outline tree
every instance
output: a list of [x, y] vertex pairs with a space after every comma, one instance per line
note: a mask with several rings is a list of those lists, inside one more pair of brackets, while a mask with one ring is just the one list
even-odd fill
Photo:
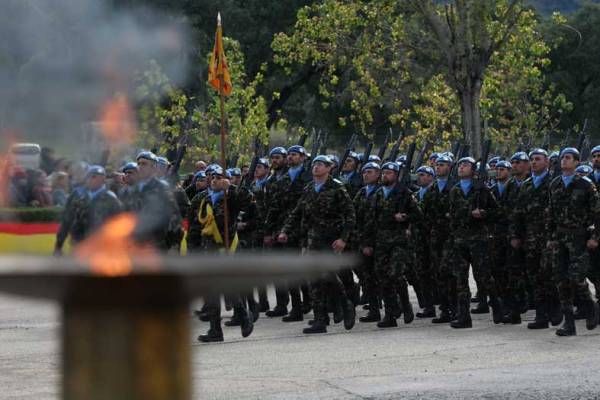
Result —
[[479, 156], [482, 144], [481, 95], [485, 74], [495, 53], [503, 49], [518, 24], [525, 9], [521, 0], [455, 0], [441, 9], [431, 0], [407, 0], [414, 10], [425, 18], [439, 51], [445, 56], [447, 82], [455, 91], [460, 100], [463, 132], [465, 138], [471, 145], [474, 155]]

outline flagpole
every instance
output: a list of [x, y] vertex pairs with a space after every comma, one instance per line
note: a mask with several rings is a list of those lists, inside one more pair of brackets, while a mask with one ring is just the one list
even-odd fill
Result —
[[[226, 161], [226, 130], [225, 125], [226, 121], [225, 110], [224, 95], [223, 91], [224, 85], [224, 76], [221, 69], [218, 76], [219, 82], [219, 95], [220, 103], [221, 125], [220, 133], [221, 155], [221, 165], [225, 172], [227, 168]], [[230, 250], [229, 223], [228, 194], [228, 190], [225, 190], [223, 198], [224, 214], [224, 244], [227, 253]], [[218, 17], [218, 25], [221, 26], [221, 17], [219, 12]]]

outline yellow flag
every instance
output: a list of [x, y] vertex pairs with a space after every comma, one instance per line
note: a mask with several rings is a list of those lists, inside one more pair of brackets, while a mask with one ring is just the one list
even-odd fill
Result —
[[225, 55], [223, 46], [222, 33], [221, 18], [219, 12], [217, 20], [217, 31], [216, 31], [214, 48], [210, 58], [208, 80], [209, 85], [211, 86], [221, 94], [228, 96], [231, 94], [232, 88], [231, 78], [228, 69], [227, 61]]

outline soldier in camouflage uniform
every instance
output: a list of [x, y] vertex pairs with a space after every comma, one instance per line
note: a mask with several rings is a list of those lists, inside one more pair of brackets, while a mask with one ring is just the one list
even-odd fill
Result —
[[363, 185], [361, 175], [357, 170], [360, 162], [360, 158], [358, 154], [354, 152], [350, 152], [343, 165], [341, 171], [340, 175], [340, 179], [344, 184], [351, 198], [354, 198]]
[[109, 219], [122, 211], [122, 206], [115, 193], [109, 190], [106, 185], [106, 172], [104, 168], [100, 166], [92, 166], [88, 173], [88, 177], [86, 181], [86, 185], [88, 192], [88, 196], [89, 200], [86, 208], [85, 217], [86, 224], [85, 237], [90, 236], [93, 232], [99, 228]]
[[495, 283], [491, 273], [488, 242], [490, 225], [496, 218], [498, 205], [493, 195], [485, 184], [479, 184], [473, 181], [476, 163], [472, 157], [464, 157], [458, 161], [458, 174], [460, 181], [451, 189], [449, 197], [449, 215], [452, 234], [454, 238], [452, 251], [455, 273], [457, 280], [458, 313], [457, 320], [451, 323], [452, 328], [471, 328], [472, 324], [469, 309], [471, 295], [469, 285], [469, 265], [473, 266], [473, 275], [479, 277], [481, 287], [489, 297], [492, 309], [494, 323], [501, 323], [503, 319], [503, 310], [495, 288]]
[[358, 251], [362, 259], [361, 265], [357, 270], [359, 277], [369, 308], [367, 315], [359, 318], [359, 322], [379, 322], [381, 318], [380, 311], [380, 301], [379, 286], [374, 268], [374, 259], [372, 255], [368, 256], [363, 254], [361, 246], [367, 240], [364, 236], [367, 223], [367, 217], [373, 204], [373, 196], [379, 188], [379, 181], [381, 168], [379, 164], [375, 162], [368, 162], [362, 168], [362, 176], [365, 186], [358, 191], [354, 198], [353, 202], [356, 215], [356, 227], [352, 242], [354, 249]]
[[[430, 256], [430, 241], [429, 228], [424, 218], [420, 223], [413, 224], [413, 234], [416, 253], [416, 280], [418, 285], [415, 289], [419, 302], [419, 306], [423, 309], [415, 315], [419, 318], [432, 318], [436, 316], [435, 310], [436, 284], [435, 273]], [[431, 190], [435, 177], [435, 173], [433, 168], [429, 166], [421, 166], [416, 170], [419, 189], [416, 195], [419, 206], [423, 211], [423, 202], [428, 191]]]
[[[210, 191], [208, 189], [195, 197], [194, 203], [199, 202], [196, 220], [200, 229], [195, 229], [188, 234], [192, 235], [191, 242], [200, 243], [199, 247], [205, 252], [228, 251], [235, 251], [238, 243], [237, 226], [237, 219], [241, 210], [247, 208], [252, 198], [247, 190], [231, 185], [228, 174], [219, 166], [213, 167]], [[220, 296], [207, 297], [205, 311], [210, 323], [210, 328], [207, 334], [198, 336], [198, 340], [202, 342], [212, 342], [223, 341], [223, 335], [221, 327], [221, 303]], [[234, 310], [234, 316], [238, 319], [229, 325], [240, 325], [243, 338], [249, 336], [253, 329], [253, 317], [249, 315], [246, 305], [240, 296], [233, 296], [231, 300]], [[225, 193], [227, 197], [229, 250], [225, 248]], [[200, 238], [195, 237], [199, 232]]]
[[408, 286], [405, 275], [407, 267], [414, 255], [409, 251], [410, 225], [422, 221], [422, 214], [414, 197], [409, 190], [398, 182], [400, 164], [393, 162], [387, 162], [382, 167], [382, 185], [374, 195], [373, 206], [368, 214], [362, 246], [364, 256], [374, 256], [374, 262], [377, 278], [380, 284], [385, 308], [384, 318], [378, 323], [378, 328], [397, 327], [397, 319], [403, 312], [405, 323], [410, 323], [414, 318], [412, 307], [408, 297]]
[[138, 168], [137, 163], [133, 162], [129, 162], [124, 165], [121, 169], [124, 175], [123, 179], [124, 185], [119, 192], [118, 196], [122, 204], [125, 211], [132, 211], [135, 206], [135, 191], [137, 186], [138, 178]]
[[[587, 276], [594, 286], [595, 288], [596, 298], [600, 303], [600, 251], [597, 249], [590, 251], [591, 261], [590, 269]], [[592, 166], [594, 170], [590, 175], [590, 179], [594, 182], [597, 190], [600, 194], [600, 146], [596, 146], [591, 150]]]
[[144, 151], [139, 153], [136, 159], [138, 166], [138, 181], [133, 210], [138, 215], [138, 222], [135, 235], [138, 240], [150, 243], [159, 250], [166, 251], [178, 246], [183, 236], [182, 219], [179, 209], [169, 185], [156, 177], [157, 169], [157, 158], [152, 152]]
[[[355, 213], [352, 201], [341, 182], [333, 179], [330, 174], [332, 169], [332, 160], [327, 156], [317, 156], [312, 163], [312, 171], [313, 181], [306, 185], [296, 207], [287, 218], [278, 237], [279, 243], [287, 243], [292, 235], [298, 237], [306, 252], [317, 251], [332, 251], [339, 253], [344, 251], [355, 227]], [[334, 293], [337, 298], [343, 300], [343, 316], [345, 329], [352, 329], [355, 322], [355, 311], [353, 303], [347, 298], [343, 284], [335, 273], [328, 273], [311, 283], [311, 294], [315, 320], [312, 325], [302, 331], [306, 334], [324, 333], [328, 322], [327, 303], [327, 293]]]
[[[548, 327], [550, 321], [555, 325], [559, 325], [562, 320], [556, 287], [552, 274], [551, 264], [546, 247], [546, 238], [545, 223], [549, 197], [549, 190], [551, 179], [548, 169], [549, 164], [548, 153], [543, 149], [535, 149], [529, 155], [533, 175], [522, 184], [516, 201], [512, 206], [513, 211], [509, 227], [510, 244], [513, 249], [523, 249], [525, 260], [525, 270], [532, 282], [534, 289], [534, 298], [536, 314], [534, 322], [528, 324], [528, 329], [543, 329]], [[523, 294], [523, 282], [524, 276], [514, 274], [511, 278], [510, 287], [511, 301], [515, 302], [519, 301], [524, 302]], [[513, 318], [523, 308], [514, 303], [511, 312]]]
[[[265, 227], [265, 245], [274, 246], [273, 238], [284, 224], [285, 218], [296, 206], [303, 192], [306, 185], [311, 179], [311, 174], [304, 166], [306, 151], [302, 146], [294, 145], [287, 149], [287, 169], [282, 173], [278, 170], [268, 180], [265, 187], [265, 203], [267, 209]], [[292, 304], [291, 314], [284, 322], [300, 321], [304, 312], [308, 310], [302, 306], [308, 306], [308, 290], [304, 290], [304, 305], [299, 287], [289, 287], [289, 294]], [[288, 292], [277, 287], [278, 304], [275, 309], [265, 314], [270, 317], [283, 316], [287, 314]], [[300, 237], [292, 235], [286, 244], [278, 243], [275, 248], [299, 251], [299, 247], [306, 245], [299, 241]], [[276, 154], [272, 152], [272, 160]]]
[[550, 197], [548, 209], [546, 230], [550, 236], [547, 245], [552, 251], [554, 273], [558, 283], [559, 296], [564, 317], [564, 323], [555, 333], [560, 336], [569, 336], [576, 335], [576, 331], [573, 312], [573, 303], [576, 295], [579, 299], [581, 306], [586, 312], [587, 318], [586, 325], [588, 329], [594, 329], [598, 323], [598, 304], [592, 300], [591, 295], [585, 279], [589, 265], [589, 250], [594, 250], [598, 248], [598, 233], [591, 226], [600, 227], [600, 200], [594, 185], [588, 178], [577, 176], [574, 172], [579, 162], [580, 157], [578, 149], [572, 148], [566, 148], [561, 151], [560, 158], [562, 175], [553, 179], [550, 188]]
[[450, 224], [448, 211], [449, 205], [449, 195], [451, 187], [449, 180], [453, 160], [445, 154], [440, 154], [436, 160], [436, 179], [429, 190], [424, 194], [421, 205], [425, 220], [425, 225], [428, 229], [430, 249], [429, 253], [431, 266], [439, 297], [441, 316], [432, 319], [432, 323], [449, 323], [454, 318], [456, 301], [456, 280], [449, 262], [452, 244], [452, 238], [449, 230]]

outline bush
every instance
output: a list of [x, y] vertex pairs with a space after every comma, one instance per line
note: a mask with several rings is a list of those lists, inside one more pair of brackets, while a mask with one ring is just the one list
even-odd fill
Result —
[[0, 208], [0, 222], [29, 222], [33, 223], [38, 222], [59, 222], [63, 209], [58, 207], [54, 207], [50, 208]]

